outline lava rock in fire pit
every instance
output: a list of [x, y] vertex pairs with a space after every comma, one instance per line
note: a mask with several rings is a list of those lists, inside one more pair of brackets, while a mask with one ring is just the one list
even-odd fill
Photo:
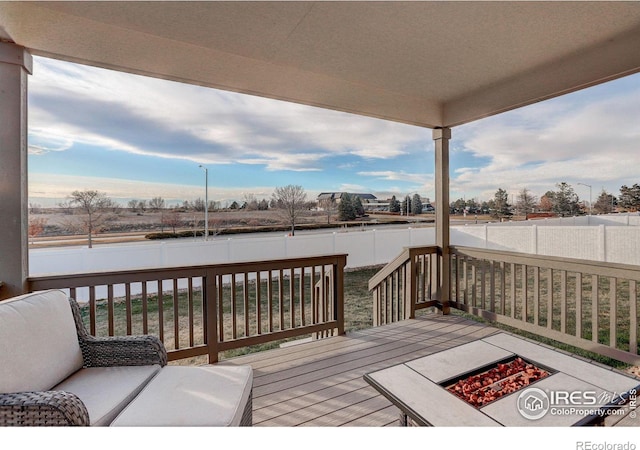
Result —
[[514, 392], [526, 387], [535, 381], [548, 376], [549, 372], [539, 368], [532, 364], [525, 361], [518, 356], [513, 361], [497, 364], [493, 367], [481, 373], [464, 378], [445, 388], [474, 407], [482, 407], [503, 396]]

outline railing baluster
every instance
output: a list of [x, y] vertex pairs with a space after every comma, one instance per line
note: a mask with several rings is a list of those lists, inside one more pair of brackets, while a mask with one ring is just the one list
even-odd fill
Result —
[[232, 272], [231, 277], [231, 294], [230, 294], [232, 326], [232, 339], [237, 339], [237, 318], [236, 295], [236, 274]]
[[480, 262], [480, 275], [481, 279], [480, 284], [480, 304], [482, 309], [486, 309], [486, 287], [485, 289], [486, 283], [486, 273], [485, 269], [487, 261], [483, 259]]
[[506, 315], [506, 298], [505, 300], [506, 292], [506, 263], [500, 261], [500, 277], [501, 281], [500, 288], [500, 314]]
[[284, 321], [284, 291], [283, 278], [284, 278], [282, 269], [280, 269], [279, 274], [279, 282], [278, 280], [279, 288], [278, 292], [279, 294], [279, 308], [280, 320], [279, 324], [280, 326], [280, 330], [285, 330]]
[[114, 320], [114, 306], [113, 289], [113, 285], [109, 284], [107, 287], [107, 303], [108, 325], [108, 336], [114, 336], [115, 331]]
[[164, 313], [163, 290], [163, 284], [162, 280], [157, 280], [157, 295], [158, 317], [158, 325], [159, 329], [158, 334], [160, 340], [164, 342]]
[[489, 301], [491, 302], [489, 306], [489, 311], [494, 312], [496, 311], [496, 270], [495, 261], [489, 261], [489, 289], [491, 290], [491, 294], [489, 297]]
[[90, 334], [96, 336], [96, 303], [95, 286], [90, 286], [89, 291], [89, 306], [90, 310], [89, 314], [90, 322]]
[[273, 272], [269, 269], [267, 280], [267, 288], [268, 310], [268, 328], [270, 333], [274, 331], [273, 312]]
[[610, 326], [609, 347], [617, 348], [617, 285], [617, 278], [611, 276], [610, 281], [610, 285], [609, 289], [610, 293], [609, 297], [610, 303], [609, 309], [610, 321]]
[[189, 346], [192, 347], [194, 346], [194, 315], [193, 278], [189, 276], [188, 281], [188, 296], [187, 300], [188, 304], [188, 322], [189, 342]]
[[547, 319], [547, 329], [553, 329], [553, 321], [554, 299], [554, 273], [553, 269], [548, 269], [548, 275], [547, 296], [548, 300]]
[[258, 335], [262, 334], [262, 316], [261, 293], [261, 271], [257, 271], [256, 276], [256, 290], [255, 288], [256, 296], [256, 301], [255, 305], [256, 311], [256, 332]]
[[174, 348], [179, 350], [180, 346], [180, 328], [179, 319], [180, 315], [179, 310], [178, 284], [178, 279], [174, 278], [173, 281], [173, 306], [174, 338]]
[[214, 274], [215, 279], [211, 286], [215, 286], [217, 296], [216, 297], [216, 301], [218, 309], [218, 338], [220, 342], [226, 341], [226, 330], [224, 316], [225, 318], [224, 310], [225, 300], [223, 287], [224, 275], [220, 274]]
[[629, 280], [629, 298], [630, 310], [629, 315], [630, 319], [629, 330], [629, 352], [633, 354], [638, 354], [637, 341], [637, 330], [638, 326], [637, 317], [637, 284], [635, 280]]
[[[316, 265], [311, 266], [310, 278], [311, 300], [311, 306], [312, 310], [311, 313], [312, 319], [312, 323], [315, 324], [319, 323], [318, 316], [318, 298], [316, 287], [317, 282], [316, 281]], [[375, 308], [374, 310], [374, 321], [375, 319]]]
[[[399, 278], [399, 272], [397, 269], [394, 273], [393, 284], [394, 282], [394, 300], [392, 306], [392, 312], [391, 314], [393, 322], [398, 321], [398, 306], [401, 302], [401, 292]], [[403, 267], [405, 266], [400, 266]]]
[[[539, 267], [533, 267], [533, 306], [533, 323], [536, 325], [540, 325], [541, 298], [541, 276]], [[550, 302], [547, 296], [547, 309]], [[547, 326], [549, 325], [547, 322]]]
[[576, 275], [576, 306], [575, 310], [576, 318], [575, 320], [576, 324], [576, 337], [582, 338], [582, 325], [583, 321], [582, 308], [583, 299], [582, 292], [582, 273], [578, 272]]
[[299, 304], [300, 316], [300, 323], [303, 328], [306, 324], [305, 309], [305, 279], [306, 281], [305, 272], [305, 268], [304, 266], [300, 268], [299, 283], [299, 298], [300, 306]]
[[125, 287], [125, 300], [126, 322], [126, 335], [132, 335], [132, 309], [131, 288], [131, 284], [126, 282]]
[[244, 274], [243, 290], [244, 308], [244, 336], [250, 336], [250, 330], [249, 326], [250, 320], [249, 313], [250, 315], [249, 308], [249, 281], [248, 274], [246, 271]]
[[147, 282], [143, 280], [142, 285], [142, 322], [143, 334], [149, 334], [148, 327], [148, 309], [147, 286]]
[[592, 331], [592, 341], [598, 343], [599, 341], [599, 335], [598, 337], [599, 330], [598, 326], [599, 318], [598, 304], [599, 302], [599, 275], [592, 275], [592, 297], [591, 299], [592, 303], [591, 307], [592, 315], [591, 319]]
[[477, 260], [473, 260], [472, 262], [471, 260], [471, 296], [472, 306], [475, 307], [477, 306], [477, 296], [476, 292], [477, 290], [476, 285], [477, 287], [476, 272], [476, 268]]
[[522, 279], [523, 298], [522, 305], [522, 310], [521, 314], [523, 322], [528, 322], [529, 296], [528, 293], [528, 284], [529, 286], [528, 277], [528, 265], [523, 264], [521, 269]]
[[511, 291], [510, 299], [511, 305], [511, 317], [515, 319], [516, 315], [516, 267], [515, 263], [511, 263], [510, 268], [510, 279], [511, 287], [510, 285]]
[[290, 325], [291, 329], [296, 328], [295, 313], [295, 275], [294, 268], [290, 268], [290, 272], [289, 277], [290, 277], [289, 286], [289, 303]]
[[561, 296], [560, 301], [561, 301], [560, 322], [560, 330], [563, 334], [566, 333], [567, 325], [567, 272], [563, 270], [560, 273], [561, 279], [561, 283], [560, 292]]

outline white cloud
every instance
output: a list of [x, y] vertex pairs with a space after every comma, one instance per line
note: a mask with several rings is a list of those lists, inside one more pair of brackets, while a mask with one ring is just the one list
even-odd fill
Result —
[[[483, 120], [461, 128], [453, 137], [463, 140], [463, 147], [477, 158], [489, 159], [488, 164], [458, 169], [452, 177], [451, 191], [483, 194], [494, 193], [499, 187], [515, 193], [525, 187], [540, 195], [549, 190], [556, 190], [555, 184], [564, 181], [573, 184], [580, 182], [592, 185], [594, 196], [602, 187], [616, 194], [621, 184], [637, 182], [637, 168], [640, 162], [640, 84], [630, 90], [626, 82], [626, 91], [613, 92], [609, 87], [607, 96], [595, 95], [597, 91], [584, 91]], [[579, 192], [579, 187], [575, 190], [584, 199], [585, 193]]]
[[377, 179], [389, 181], [400, 181], [421, 184], [433, 183], [433, 174], [425, 174], [409, 173], [402, 171], [364, 171], [362, 172], [358, 172], [358, 175], [373, 177]]
[[[29, 195], [33, 202], [40, 203], [44, 206], [54, 206], [68, 198], [72, 191], [77, 190], [95, 189], [95, 186], [100, 186], [99, 191], [103, 192], [109, 197], [121, 203], [133, 198], [140, 199], [148, 199], [159, 196], [164, 198], [170, 204], [198, 198], [204, 198], [203, 186], [198, 186], [126, 180], [113, 178], [102, 178], [83, 176], [51, 174], [37, 174], [29, 178]], [[215, 187], [209, 187], [209, 198], [223, 203], [235, 200], [240, 201], [249, 193], [253, 194], [258, 198], [269, 198], [273, 191], [272, 187], [257, 186], [238, 188]]]
[[350, 154], [366, 158], [392, 158], [405, 153], [418, 142], [425, 141], [428, 130], [406, 125], [295, 104], [138, 76], [35, 57], [35, 73], [30, 82], [30, 129], [44, 142], [48, 138], [103, 146], [107, 148], [142, 154], [190, 159], [200, 163], [240, 162], [265, 165], [271, 170], [319, 170], [321, 161], [325, 156]]

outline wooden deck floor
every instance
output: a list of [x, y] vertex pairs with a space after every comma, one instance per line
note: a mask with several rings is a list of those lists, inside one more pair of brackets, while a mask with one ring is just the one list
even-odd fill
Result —
[[254, 368], [253, 426], [367, 426], [371, 427], [398, 426], [399, 411], [364, 381], [363, 374], [423, 356], [484, 337], [499, 331], [482, 324], [456, 316], [443, 316], [434, 314], [417, 319], [350, 333], [346, 335], [250, 355], [223, 362], [223, 364], [249, 364]]
[[[332, 427], [375, 427], [398, 426], [399, 411], [387, 400], [364, 381], [364, 374], [482, 338], [500, 331], [489, 326], [454, 315], [445, 316], [433, 314], [416, 319], [350, 333], [346, 335], [292, 346], [231, 359], [220, 363], [233, 365], [248, 364], [254, 368], [253, 413], [253, 425], [259, 427], [290, 427], [295, 426]], [[606, 421], [607, 426], [640, 426], [640, 420], [633, 413]]]

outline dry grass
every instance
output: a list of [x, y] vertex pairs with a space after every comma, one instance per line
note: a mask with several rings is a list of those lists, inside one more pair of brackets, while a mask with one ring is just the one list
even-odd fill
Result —
[[[173, 293], [163, 295], [160, 309], [157, 295], [149, 295], [145, 301], [139, 296], [131, 298], [131, 334], [146, 334], [161, 335], [167, 350], [202, 344], [204, 343], [203, 328], [202, 290], [195, 288], [190, 304], [186, 289], [179, 291], [175, 302]], [[380, 268], [373, 267], [356, 270], [345, 271], [344, 297], [345, 301], [345, 330], [350, 331], [371, 327], [373, 310], [372, 296], [368, 291], [368, 281]], [[282, 289], [285, 294], [282, 303], [273, 305], [274, 331], [284, 328], [291, 322], [291, 316], [289, 292], [289, 278], [284, 278]], [[113, 301], [113, 335], [127, 335], [127, 305], [124, 297]], [[96, 303], [96, 336], [109, 336], [109, 304], [103, 300]], [[237, 314], [235, 323], [237, 338], [246, 334], [244, 327], [244, 283], [238, 282], [235, 289]], [[223, 290], [225, 339], [231, 339], [233, 323], [231, 312], [231, 285], [226, 285]], [[226, 358], [276, 347], [288, 341], [310, 337], [309, 335], [225, 352], [221, 357]], [[256, 296], [255, 281], [247, 283], [248, 312], [252, 330], [256, 325]], [[306, 315], [309, 321], [311, 313], [310, 281], [306, 278], [305, 296], [307, 300]], [[266, 288], [264, 280], [261, 290], [262, 311], [267, 311]], [[89, 327], [89, 304], [81, 307], [86, 326]], [[207, 359], [201, 357], [178, 362], [182, 364], [204, 363]], [[268, 330], [266, 313], [262, 317], [262, 330]], [[175, 323], [176, 311], [178, 318], [178, 339], [176, 343]], [[300, 311], [297, 309], [295, 318], [299, 320]], [[146, 309], [146, 323], [143, 313]], [[299, 292], [299, 284], [294, 289]], [[159, 327], [162, 322], [162, 333]], [[283, 323], [279, 323], [282, 316]]]

